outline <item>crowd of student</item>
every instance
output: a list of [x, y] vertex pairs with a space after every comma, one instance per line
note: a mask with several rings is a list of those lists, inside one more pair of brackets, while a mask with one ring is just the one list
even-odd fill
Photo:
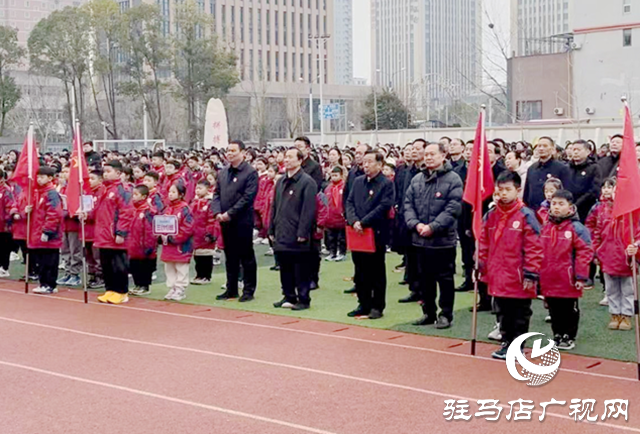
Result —
[[[607, 292], [601, 304], [610, 306], [610, 329], [630, 330], [634, 296], [630, 264], [639, 247], [626, 241], [630, 222], [612, 219], [612, 208], [622, 136], [615, 136], [598, 150], [593, 142], [578, 140], [560, 148], [550, 137], [540, 137], [535, 147], [525, 142], [509, 143], [496, 139], [487, 143], [496, 192], [485, 204], [476, 268], [471, 207], [462, 200], [473, 143], [444, 137], [435, 143], [419, 139], [400, 148], [387, 144], [374, 149], [365, 143], [345, 150], [326, 146], [314, 147], [306, 136], [296, 139], [292, 148], [252, 149], [235, 140], [223, 151], [132, 151], [125, 155], [114, 151], [96, 152], [91, 142], [84, 143], [93, 206], [89, 212], [68, 215], [66, 201], [70, 154], [43, 154], [32, 198], [12, 177], [19, 156], [15, 150], [0, 156], [0, 277], [9, 277], [10, 256], [20, 249], [24, 260], [29, 255], [28, 279], [40, 281], [35, 294], [56, 294], [58, 285], [80, 286], [84, 244], [91, 288], [106, 287], [98, 301], [116, 304], [128, 302], [128, 295], [147, 295], [156, 271], [158, 249], [166, 276], [167, 300], [183, 301], [189, 284], [209, 284], [220, 251], [224, 251], [227, 283], [218, 300], [252, 301], [258, 284], [254, 244], [269, 244], [280, 278], [283, 296], [273, 307], [305, 310], [311, 306], [311, 291], [319, 287], [320, 260], [343, 261], [347, 252], [346, 227], [360, 233], [371, 227], [375, 241], [375, 252], [353, 251], [354, 287], [345, 293], [358, 293], [358, 306], [348, 316], [373, 319], [382, 318], [386, 303], [386, 254], [390, 249], [403, 255], [404, 280], [410, 292], [400, 303], [419, 302], [424, 315], [414, 324], [448, 329], [453, 321], [455, 292], [472, 290], [474, 278], [479, 282], [478, 311], [492, 311], [497, 317], [496, 328], [489, 336], [504, 343], [493, 357], [505, 358], [507, 345], [517, 336], [528, 331], [532, 299], [543, 298], [558, 348], [573, 349], [580, 317], [578, 298], [592, 286], [599, 266]], [[177, 235], [155, 235], [153, 223], [156, 215], [176, 216], [178, 226]], [[460, 288], [454, 288], [455, 262], [459, 241], [466, 280]], [[189, 280], [189, 263], [194, 260], [196, 276]], [[632, 229], [640, 239], [639, 225]], [[129, 274], [135, 286], [129, 291]]]

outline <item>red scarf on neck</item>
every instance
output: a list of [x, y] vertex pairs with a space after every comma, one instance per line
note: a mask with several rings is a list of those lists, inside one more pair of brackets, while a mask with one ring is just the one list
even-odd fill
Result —
[[525, 205], [523, 203], [519, 198], [513, 202], [509, 204], [503, 205], [499, 202], [496, 206], [496, 210], [499, 216], [499, 220], [494, 234], [494, 242], [497, 242], [500, 238], [508, 220]]

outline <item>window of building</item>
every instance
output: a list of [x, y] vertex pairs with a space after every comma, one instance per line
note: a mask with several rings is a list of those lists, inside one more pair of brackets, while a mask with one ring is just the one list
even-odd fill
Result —
[[631, 0], [623, 0], [623, 13], [625, 14], [629, 14], [631, 11]]
[[631, 46], [632, 44], [632, 29], [624, 29], [623, 32], [623, 45], [624, 47]]
[[280, 57], [278, 52], [276, 52], [274, 53], [275, 61], [275, 81], [278, 82], [280, 81], [279, 66], [279, 59]]
[[283, 45], [286, 46], [287, 46], [288, 35], [287, 28], [288, 28], [287, 23], [287, 13], [285, 12], [282, 13], [283, 15], [282, 19], [283, 23]]
[[274, 28], [275, 33], [274, 37], [275, 45], [279, 45], [279, 15], [278, 11], [274, 11], [274, 24], [275, 30]]
[[270, 51], [267, 51], [267, 55], [266, 59], [267, 65], [267, 81], [271, 81], [271, 56]]
[[267, 11], [266, 18], [266, 43], [269, 44], [271, 43], [270, 21], [270, 11]]
[[516, 106], [516, 117], [518, 121], [527, 121], [531, 120], [542, 119], [542, 100], [536, 101], [517, 101]]
[[258, 9], [258, 16], [257, 14], [258, 22], [258, 44], [262, 45], [262, 18], [261, 11], [262, 10]]

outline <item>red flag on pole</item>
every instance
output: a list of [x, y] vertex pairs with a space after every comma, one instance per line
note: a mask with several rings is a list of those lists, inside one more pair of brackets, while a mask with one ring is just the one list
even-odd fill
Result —
[[74, 135], [72, 157], [71, 155], [69, 177], [66, 191], [68, 212], [70, 216], [74, 216], [81, 207], [81, 195], [90, 193], [89, 178], [86, 161], [82, 148], [82, 141], [79, 126], [76, 126]]
[[469, 161], [466, 184], [463, 196], [463, 201], [472, 205], [473, 215], [472, 226], [474, 237], [478, 240], [480, 235], [482, 220], [482, 206], [484, 201], [493, 195], [494, 187], [494, 181], [489, 158], [485, 130], [485, 112], [483, 108], [480, 114], [475, 137], [473, 150], [470, 163]]
[[25, 139], [25, 140], [11, 180], [15, 182], [24, 189], [28, 189], [32, 186], [40, 166], [39, 161], [38, 152], [36, 148], [34, 137], [34, 130], [32, 124]]
[[619, 160], [619, 165], [615, 197], [613, 208], [613, 217], [617, 218], [639, 210], [640, 210], [640, 183], [640, 172], [636, 155], [635, 146], [633, 125], [629, 107], [625, 102], [625, 116], [623, 138], [623, 145]]

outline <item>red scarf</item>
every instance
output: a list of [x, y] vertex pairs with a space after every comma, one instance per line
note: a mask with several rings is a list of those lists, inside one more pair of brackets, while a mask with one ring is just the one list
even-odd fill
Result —
[[505, 227], [509, 219], [517, 212], [525, 206], [519, 198], [513, 202], [509, 204], [504, 205], [498, 202], [496, 209], [499, 215], [499, 219], [494, 235], [494, 242], [497, 242], [500, 238]]

